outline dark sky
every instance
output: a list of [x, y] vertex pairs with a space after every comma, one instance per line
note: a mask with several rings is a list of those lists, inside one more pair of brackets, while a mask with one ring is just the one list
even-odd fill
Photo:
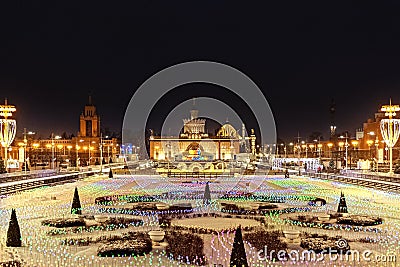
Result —
[[[275, 116], [279, 136], [289, 139], [294, 137], [299, 130], [301, 136], [306, 137], [313, 131], [321, 131], [327, 138], [329, 127], [329, 106], [332, 98], [336, 100], [338, 132], [361, 127], [363, 121], [372, 116], [380, 104], [388, 102], [389, 97], [400, 103], [400, 1], [394, 1], [311, 1], [260, 1], [260, 3], [223, 1], [147, 1], [128, 1], [124, 4], [111, 1], [49, 1], [45, 4], [17, 2], [14, 6], [0, 6], [0, 98], [6, 98], [18, 107], [17, 118], [20, 132], [24, 127], [46, 135], [53, 131], [57, 133], [64, 131], [76, 133], [78, 125], [78, 118], [90, 90], [102, 116], [102, 126], [120, 132], [125, 109], [136, 88], [154, 73], [173, 64], [194, 60], [209, 60], [228, 64], [240, 70], [252, 78], [263, 91]], [[158, 112], [163, 112], [175, 102], [165, 96]], [[188, 99], [201, 94], [194, 89], [183, 92], [182, 99]]]

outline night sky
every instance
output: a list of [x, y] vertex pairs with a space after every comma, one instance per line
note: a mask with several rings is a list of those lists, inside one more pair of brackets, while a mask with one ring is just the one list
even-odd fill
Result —
[[[14, 6], [0, 6], [0, 98], [8, 98], [10, 103], [16, 105], [19, 133], [25, 128], [46, 137], [52, 132], [60, 134], [64, 131], [75, 134], [78, 130], [78, 119], [90, 91], [102, 117], [102, 126], [117, 132], [121, 130], [124, 111], [135, 90], [150, 76], [166, 67], [186, 61], [205, 60], [220, 62], [236, 68], [248, 75], [263, 91], [275, 116], [279, 136], [287, 140], [295, 138], [298, 131], [303, 138], [315, 130], [328, 137], [330, 121], [329, 109], [332, 98], [336, 100], [336, 122], [339, 132], [347, 130], [352, 133], [382, 105], [390, 100], [400, 103], [400, 1], [358, 1], [270, 1], [258, 4], [245, 2], [219, 1], [151, 1], [145, 0], [123, 4], [112, 1], [49, 1], [45, 4], [17, 2]], [[162, 99], [153, 113], [153, 125], [181, 101], [197, 96], [204, 96], [209, 90], [206, 85], [190, 85], [186, 90], [178, 89]], [[240, 105], [233, 100], [232, 107], [240, 112]], [[229, 96], [222, 92], [221, 96], [229, 104]]]

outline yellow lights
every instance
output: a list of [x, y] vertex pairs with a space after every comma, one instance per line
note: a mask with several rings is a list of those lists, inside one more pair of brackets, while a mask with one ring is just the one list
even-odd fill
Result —
[[340, 143], [339, 141], [339, 146], [342, 147], [343, 147], [345, 143], [341, 141]]
[[45, 144], [46, 148], [51, 148], [53, 146], [50, 144], [46, 144], [46, 146]]
[[329, 143], [326, 145], [330, 148], [334, 147], [333, 146], [333, 143]]
[[89, 147], [85, 146], [82, 148], [86, 151], [88, 148]]
[[309, 145], [310, 149], [312, 149], [316, 146], [312, 144], [311, 144]]
[[[319, 144], [316, 146], [320, 149], [324, 146], [321, 144]], [[333, 144], [330, 143], [332, 147]], [[329, 148], [329, 143], [328, 146]]]
[[25, 145], [25, 143], [24, 142], [20, 142], [19, 141], [18, 146], [22, 146], [21, 147]]
[[94, 149], [94, 147], [89, 147], [89, 148], [92, 152]]
[[80, 150], [82, 148], [78, 145], [77, 144], [75, 148], [77, 149], [75, 150]]
[[39, 148], [40, 145], [38, 143], [34, 143], [32, 146], [36, 149]]
[[356, 140], [354, 140], [350, 143], [355, 147], [358, 145], [358, 141]]
[[383, 105], [381, 109], [381, 111], [383, 111], [385, 112], [385, 116], [389, 116], [387, 117], [391, 118], [393, 117], [396, 116], [396, 111], [400, 111], [400, 106], [398, 105], [392, 105], [391, 100], [390, 98], [390, 102], [389, 105]]
[[304, 144], [300, 146], [303, 148], [304, 149], [308, 146]]
[[72, 149], [72, 145], [68, 145], [67, 148], [67, 149], [71, 150]]
[[0, 105], [0, 116], [1, 116], [7, 119], [7, 117], [11, 117], [13, 112], [17, 111], [16, 110], [15, 106], [11, 105], [8, 105], [7, 100], [6, 98], [4, 105]]
[[61, 150], [62, 148], [63, 150], [63, 145], [57, 145], [57, 148]]

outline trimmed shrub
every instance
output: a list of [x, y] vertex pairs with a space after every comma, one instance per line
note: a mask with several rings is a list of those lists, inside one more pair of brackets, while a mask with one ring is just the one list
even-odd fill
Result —
[[6, 247], [21, 247], [21, 234], [20, 229], [17, 218], [15, 210], [16, 209], [12, 209], [11, 216], [7, 233]]
[[166, 249], [166, 253], [173, 259], [187, 264], [206, 265], [206, 259], [204, 253], [204, 242], [202, 238], [197, 234], [187, 233], [179, 231], [174, 231], [170, 232], [167, 232], [166, 237], [165, 237], [168, 244]]
[[74, 195], [72, 204], [71, 209], [71, 214], [77, 214], [81, 215], [82, 214], [82, 210], [81, 205], [77, 188], [75, 187]]
[[[283, 235], [281, 231], [269, 231], [261, 230], [261, 229], [254, 232], [244, 234], [244, 240], [248, 242], [254, 247], [255, 247], [257, 251], [263, 250], [264, 251], [265, 246], [267, 246], [269, 251], [273, 250], [277, 251], [284, 250], [287, 248], [287, 244], [280, 239]], [[268, 255], [264, 255], [268, 258], [270, 256]], [[272, 260], [274, 259], [270, 259], [268, 260]], [[276, 254], [273, 255], [276, 256]]]

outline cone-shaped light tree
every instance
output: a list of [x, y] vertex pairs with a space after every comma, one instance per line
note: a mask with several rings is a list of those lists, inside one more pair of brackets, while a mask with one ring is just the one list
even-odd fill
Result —
[[21, 236], [20, 229], [17, 218], [16, 214], [15, 209], [12, 209], [11, 216], [7, 233], [6, 247], [21, 247]]
[[109, 178], [113, 178], [113, 173], [111, 167], [109, 173]]
[[207, 205], [211, 204], [211, 195], [209, 185], [209, 184], [207, 181], [204, 193], [203, 201], [203, 205]]
[[340, 213], [348, 213], [348, 211], [345, 197], [342, 191], [341, 194], [340, 199], [337, 212]]
[[235, 235], [232, 249], [230, 257], [230, 266], [233, 267], [248, 267], [247, 259], [242, 236], [241, 227], [239, 226], [236, 231]]
[[75, 190], [72, 205], [71, 210], [71, 214], [82, 214], [82, 210], [81, 205], [77, 188], [75, 186]]

